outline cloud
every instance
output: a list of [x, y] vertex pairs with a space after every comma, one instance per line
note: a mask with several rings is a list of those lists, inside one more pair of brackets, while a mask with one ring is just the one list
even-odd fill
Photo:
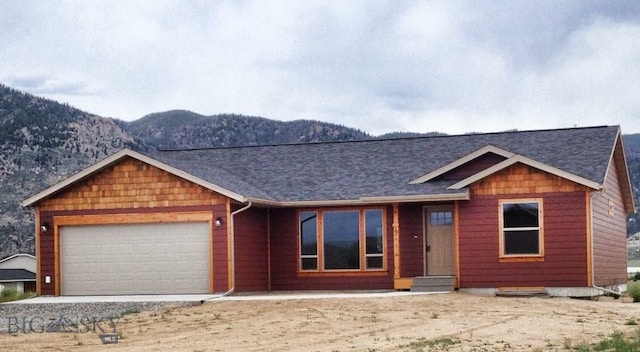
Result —
[[27, 73], [23, 75], [12, 75], [4, 77], [0, 77], [0, 81], [13, 88], [23, 90], [35, 94], [54, 96], [71, 96], [94, 95], [99, 92], [83, 83], [73, 79], [61, 79], [51, 75]]
[[598, 124], [623, 124], [623, 131], [640, 132], [638, 91], [640, 50], [640, 6], [634, 2], [584, 1], [541, 2], [519, 0], [506, 2], [484, 1], [360, 1], [338, 2], [314, 1], [242, 1], [232, 2], [128, 1], [108, 0], [95, 3], [56, 1], [40, 3], [3, 2], [0, 6], [0, 81], [18, 89], [64, 101], [97, 114], [131, 120], [152, 112], [180, 108], [204, 114], [231, 112], [280, 119], [314, 118], [355, 127], [375, 134], [398, 130], [457, 132], [564, 127]]

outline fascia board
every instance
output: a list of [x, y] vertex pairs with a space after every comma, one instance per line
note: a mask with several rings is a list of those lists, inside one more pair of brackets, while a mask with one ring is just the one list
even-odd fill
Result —
[[397, 196], [375, 197], [364, 197], [360, 198], [361, 202], [372, 203], [385, 203], [408, 202], [427, 202], [440, 201], [463, 200], [469, 200], [470, 196], [468, 190], [463, 191], [465, 192], [457, 193], [438, 194], [407, 196]]
[[278, 207], [315, 207], [344, 206], [370, 204], [414, 202], [428, 202], [441, 201], [464, 200], [470, 200], [468, 189], [463, 192], [457, 193], [435, 194], [422, 195], [400, 196], [363, 197], [354, 199], [340, 200], [328, 200], [316, 201], [312, 200], [294, 201], [274, 201], [252, 198], [246, 200], [256, 204]]
[[25, 207], [31, 206], [39, 201], [60, 191], [94, 174], [126, 157], [131, 157], [148, 164], [185, 179], [235, 200], [241, 202], [246, 201], [245, 197], [236, 193], [223, 188], [203, 180], [185, 172], [129, 149], [124, 149], [100, 161], [68, 178], [23, 201], [21, 205]]
[[545, 164], [520, 155], [516, 155], [508, 159], [484, 170], [448, 187], [449, 190], [456, 190], [468, 186], [472, 183], [482, 179], [488, 176], [506, 168], [516, 163], [521, 163], [574, 182], [596, 190], [602, 189], [602, 185], [584, 178]]
[[[623, 142], [622, 134], [620, 129], [618, 129], [616, 140], [612, 149], [609, 160], [609, 166], [613, 162], [615, 165], [618, 172], [618, 181], [622, 191], [622, 195], [627, 214], [632, 216], [636, 211], [636, 207], [634, 198], [632, 193], [632, 189], [628, 168], [627, 160]], [[603, 182], [608, 179], [610, 167], [607, 168]]]
[[471, 153], [429, 173], [416, 179], [409, 182], [409, 184], [420, 184], [426, 182], [446, 173], [475, 159], [485, 154], [489, 153], [493, 153], [502, 156], [506, 158], [512, 158], [515, 154], [502, 149], [491, 145], [488, 145]]
[[36, 257], [30, 254], [22, 253], [17, 253], [19, 254], [15, 254], [1, 260], [0, 259], [0, 263], [3, 263], [10, 260], [21, 257], [26, 257], [30, 259], [36, 259]]

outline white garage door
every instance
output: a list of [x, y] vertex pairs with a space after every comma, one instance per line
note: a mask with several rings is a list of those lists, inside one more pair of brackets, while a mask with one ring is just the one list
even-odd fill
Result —
[[205, 222], [190, 222], [186, 223], [62, 226], [60, 232], [60, 253], [61, 295], [109, 295], [132, 294], [174, 294], [209, 293], [210, 259], [209, 224]]

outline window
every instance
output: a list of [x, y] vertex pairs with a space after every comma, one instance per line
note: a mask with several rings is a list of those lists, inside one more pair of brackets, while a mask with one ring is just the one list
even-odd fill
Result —
[[317, 260], [318, 256], [317, 247], [317, 212], [302, 212], [300, 215], [300, 232], [301, 244], [300, 248], [301, 258], [301, 266], [303, 270], [317, 270]]
[[366, 251], [366, 269], [383, 269], [384, 259], [383, 247], [384, 242], [383, 229], [383, 214], [382, 210], [365, 210], [365, 229]]
[[359, 244], [360, 240], [359, 227], [359, 211], [329, 211], [323, 213], [323, 236], [324, 258], [324, 269], [330, 270], [335, 269], [359, 269], [360, 265], [360, 255]]
[[383, 212], [380, 208], [359, 210], [305, 211], [299, 213], [300, 249], [300, 270], [305, 271], [324, 271], [345, 270], [356, 271], [384, 269], [384, 229]]
[[615, 214], [615, 208], [613, 200], [609, 199], [608, 202], [608, 215], [610, 216], [614, 216]]
[[541, 256], [543, 253], [542, 247], [543, 243], [542, 239], [543, 235], [542, 226], [542, 201], [537, 200], [513, 201], [503, 201], [500, 205], [501, 231], [501, 256]]
[[430, 224], [435, 226], [452, 225], [452, 212], [448, 211], [444, 211], [436, 212], [435, 211], [430, 213]]

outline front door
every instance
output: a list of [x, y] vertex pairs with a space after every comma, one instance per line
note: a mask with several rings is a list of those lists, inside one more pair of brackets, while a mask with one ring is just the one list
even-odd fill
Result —
[[429, 206], [425, 208], [425, 227], [426, 231], [425, 240], [425, 276], [442, 275], [455, 275], [454, 237], [453, 210], [453, 205], [440, 205], [438, 206]]

